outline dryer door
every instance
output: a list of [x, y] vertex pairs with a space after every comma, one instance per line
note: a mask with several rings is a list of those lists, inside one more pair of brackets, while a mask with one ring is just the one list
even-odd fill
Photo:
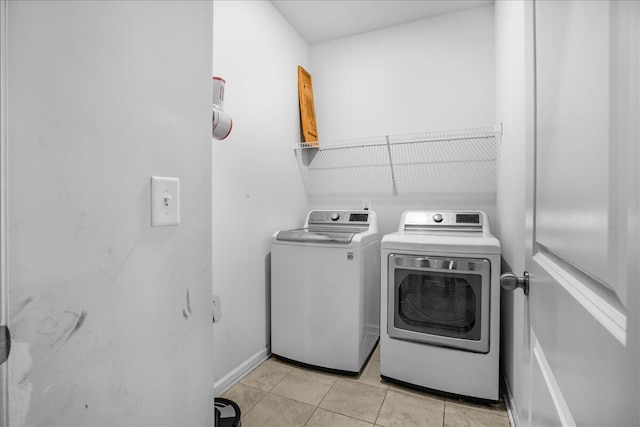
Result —
[[388, 335], [394, 338], [458, 348], [470, 351], [484, 353], [489, 351], [490, 262], [485, 259], [451, 258], [394, 254], [389, 255]]

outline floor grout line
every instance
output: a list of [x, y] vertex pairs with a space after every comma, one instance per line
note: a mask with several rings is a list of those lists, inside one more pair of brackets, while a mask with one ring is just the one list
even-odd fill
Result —
[[[266, 393], [253, 405], [251, 407], [248, 411], [244, 414], [241, 413], [241, 419], [243, 418], [253, 410], [269, 393], [268, 392], [264, 392]], [[252, 388], [254, 387], [248, 386], [246, 387], [250, 387]], [[265, 390], [261, 390], [259, 391], [263, 391]], [[260, 390], [258, 389], [257, 389], [255, 390]]]
[[443, 404], [443, 416], [442, 427], [445, 427], [446, 419], [445, 420], [446, 414], [446, 409], [447, 401], [448, 400], [444, 399]]
[[337, 378], [329, 388], [326, 393], [325, 393], [320, 401], [317, 406], [319, 408], [322, 403], [329, 393], [333, 388], [337, 382]]
[[303, 426], [303, 427], [308, 425], [309, 421], [313, 418], [313, 416], [317, 411], [319, 408], [320, 407], [316, 406], [313, 412], [310, 417], [306, 420]]
[[383, 400], [377, 412], [377, 414], [374, 422], [374, 426], [376, 425], [381, 412], [381, 410], [386, 400], [388, 394], [389, 388], [387, 388], [384, 395]]
[[371, 424], [375, 425], [376, 424], [375, 422], [371, 423], [368, 421], [352, 416], [348, 415], [328, 409], [318, 407], [318, 409], [320, 409], [338, 415], [351, 419], [361, 422], [368, 423], [366, 424]]
[[273, 385], [267, 393], [271, 393], [271, 391], [285, 379], [292, 371], [293, 370], [290, 370], [286, 372], [286, 373], [277, 383]]

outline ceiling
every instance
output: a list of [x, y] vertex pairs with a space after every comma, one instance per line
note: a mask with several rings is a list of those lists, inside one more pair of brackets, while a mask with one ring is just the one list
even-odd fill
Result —
[[271, 0], [273, 5], [309, 44], [313, 44], [389, 27], [455, 11], [493, 3], [493, 0]]

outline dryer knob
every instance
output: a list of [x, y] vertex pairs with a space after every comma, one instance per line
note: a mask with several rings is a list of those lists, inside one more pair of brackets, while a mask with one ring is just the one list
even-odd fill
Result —
[[336, 212], [332, 213], [330, 217], [332, 221], [336, 221], [340, 218], [340, 214]]
[[433, 220], [437, 223], [438, 223], [442, 222], [443, 218], [441, 214], [436, 214], [433, 216]]

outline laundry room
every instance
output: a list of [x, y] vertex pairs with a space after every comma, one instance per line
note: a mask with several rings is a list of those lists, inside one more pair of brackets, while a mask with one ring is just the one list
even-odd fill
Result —
[[[360, 192], [345, 188], [355, 184], [363, 185], [370, 176], [342, 175], [338, 169], [333, 180], [320, 183], [320, 191], [308, 196], [293, 146], [300, 141], [297, 71], [298, 64], [311, 71], [319, 136], [321, 140], [352, 139], [375, 136], [492, 127], [495, 123], [494, 11], [491, 3], [407, 24], [316, 44], [309, 46], [272, 4], [258, 2], [220, 2], [214, 4], [214, 72], [225, 79], [225, 110], [234, 118], [234, 128], [229, 137], [213, 146], [213, 215], [214, 253], [224, 254], [225, 258], [262, 260], [261, 264], [242, 265], [227, 263], [214, 268], [214, 288], [221, 298], [226, 319], [216, 326], [216, 368], [221, 377], [261, 350], [266, 351], [269, 340], [269, 326], [256, 328], [269, 320], [270, 237], [275, 231], [300, 227], [310, 209], [363, 209], [363, 198], [377, 214], [381, 235], [396, 231], [403, 211], [409, 209], [479, 209], [485, 211], [492, 222], [496, 212], [496, 187], [475, 193], [468, 192], [464, 184], [472, 185], [463, 169], [458, 180], [443, 190], [433, 183], [393, 193], [392, 180], [386, 170], [373, 170], [387, 179]], [[231, 182], [235, 184], [215, 186], [216, 182]], [[450, 177], [458, 171], [446, 171]], [[243, 244], [228, 244], [235, 240]]]
[[[270, 354], [291, 362], [375, 380], [349, 392], [369, 400], [368, 391], [380, 392], [379, 368], [360, 374], [371, 355], [370, 365], [380, 365], [367, 342], [377, 343], [381, 321], [366, 319], [371, 311], [380, 312], [380, 237], [398, 230], [402, 213], [409, 209], [479, 210], [488, 213], [487, 222], [495, 221], [497, 149], [502, 130], [496, 123], [494, 8], [492, 2], [467, 2], [467, 7], [390, 27], [312, 43], [298, 34], [277, 8], [293, 7], [296, 2], [219, 2], [214, 4], [214, 74], [226, 79], [224, 109], [235, 120], [231, 135], [213, 146], [213, 183], [232, 181], [238, 185], [214, 187], [214, 236], [214, 260], [218, 251], [226, 257], [265, 260], [258, 265], [224, 264], [214, 269], [214, 292], [220, 295], [225, 318], [215, 328], [216, 387], [243, 404], [247, 422], [269, 422], [269, 397], [319, 405], [318, 396], [298, 397], [285, 387], [295, 374], [291, 372], [257, 405], [255, 394], [273, 389], [254, 378], [278, 375], [256, 366]], [[489, 357], [457, 350], [426, 356], [419, 344], [413, 354], [446, 376], [454, 376], [441, 363], [448, 358], [457, 360], [448, 365], [467, 367], [458, 373], [471, 388], [442, 388], [463, 395], [473, 389], [477, 398], [498, 401], [498, 339], [494, 339]], [[374, 212], [366, 222], [379, 233], [377, 245], [361, 244], [355, 238], [334, 251], [327, 245], [303, 242], [307, 234], [335, 225], [332, 239], [347, 226], [357, 226], [347, 219], [368, 211]], [[298, 91], [298, 65], [311, 73], [320, 150], [302, 143]], [[327, 395], [309, 423], [326, 414], [375, 422], [375, 414], [331, 407], [332, 391], [319, 387]], [[486, 414], [478, 410], [476, 419], [491, 423], [508, 423], [504, 407]], [[406, 417], [428, 424], [440, 422], [415, 408]], [[377, 280], [357, 274], [360, 263], [377, 272]], [[282, 231], [271, 241], [275, 231], [301, 228], [308, 212], [309, 232]], [[497, 338], [499, 311], [493, 310], [492, 324]], [[373, 246], [378, 255], [375, 265], [365, 253]], [[335, 222], [319, 214], [332, 208]], [[415, 363], [407, 359], [391, 363], [407, 367]], [[430, 369], [417, 363], [409, 374]], [[388, 402], [403, 402], [403, 395], [389, 396]], [[317, 377], [305, 383], [308, 390], [316, 387]], [[241, 237], [243, 245], [228, 245], [228, 241]], [[344, 250], [353, 255], [353, 261], [342, 260]], [[489, 327], [488, 298], [485, 317], [482, 323]], [[285, 413], [303, 410], [293, 403]], [[449, 422], [458, 418], [456, 412], [447, 412]], [[412, 382], [391, 370], [388, 375]], [[374, 408], [379, 397], [375, 392], [370, 403]], [[492, 254], [495, 276], [499, 263]], [[419, 385], [439, 388], [434, 381]], [[496, 306], [498, 290], [491, 292]], [[387, 152], [389, 138], [394, 148]], [[412, 404], [429, 406], [429, 401]], [[368, 302], [375, 291], [375, 303]], [[262, 132], [263, 125], [274, 131]], [[339, 390], [340, 381], [331, 390]]]
[[640, 426], [640, 261], [640, 126], [640, 2], [633, 0], [235, 0], [32, 1], [0, 0], [0, 427], [45, 425], [162, 426], [477, 426], [481, 427], [594, 426]]
[[[291, 2], [219, 2], [214, 5], [214, 74], [226, 78], [225, 108], [234, 118], [234, 129], [228, 139], [213, 145], [214, 205], [214, 258], [256, 260], [249, 265], [229, 262], [214, 267], [213, 290], [221, 296], [225, 320], [216, 325], [216, 389], [225, 390], [273, 351], [272, 307], [281, 307], [274, 300], [272, 236], [278, 231], [302, 228], [310, 210], [354, 211], [368, 208], [376, 213], [380, 235], [397, 232], [404, 210], [479, 210], [486, 213], [492, 233], [499, 237], [502, 250], [501, 272], [515, 272], [517, 280], [525, 272], [527, 143], [530, 114], [530, 23], [531, 10], [524, 2], [469, 2], [468, 7], [387, 27], [321, 39], [322, 31], [304, 27], [304, 13]], [[519, 281], [514, 291], [505, 291], [491, 306], [502, 304], [501, 371], [511, 389], [502, 393], [511, 397], [516, 425], [528, 425], [527, 368], [518, 361], [531, 357], [534, 340], [524, 346], [526, 322], [523, 316], [527, 298]], [[302, 142], [297, 67], [302, 66], [312, 77], [319, 150]], [[582, 12], [566, 7], [559, 15], [597, 21], [594, 10]], [[328, 22], [325, 15], [307, 5], [307, 15], [329, 26], [341, 19], [337, 13]], [[420, 149], [419, 139], [445, 141], [436, 152]], [[415, 151], [386, 152], [388, 142], [408, 143]], [[566, 405], [555, 405], [559, 419], [571, 419]], [[610, 38], [607, 22], [598, 33], [584, 39]], [[457, 145], [460, 136], [470, 138], [474, 146]], [[616, 297], [604, 299], [622, 312]], [[537, 373], [550, 369], [542, 357]], [[593, 84], [588, 75], [579, 84]], [[548, 383], [549, 396], [558, 392]], [[486, 161], [492, 168], [476, 168]], [[611, 9], [611, 19], [621, 12]], [[572, 38], [572, 48], [581, 44]], [[215, 185], [231, 181], [234, 185]], [[582, 27], [575, 31], [592, 31]]]

